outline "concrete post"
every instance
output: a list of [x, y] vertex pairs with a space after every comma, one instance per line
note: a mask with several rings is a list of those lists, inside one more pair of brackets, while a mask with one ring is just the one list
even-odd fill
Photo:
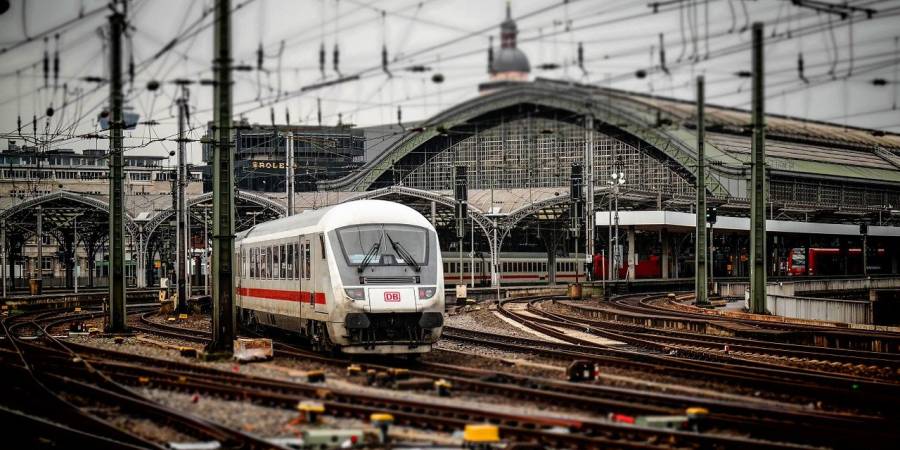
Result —
[[765, 212], [766, 200], [765, 147], [764, 84], [763, 45], [763, 24], [756, 21], [753, 25], [753, 40], [752, 67], [753, 71], [752, 92], [752, 113], [753, 135], [752, 143], [751, 216], [750, 251], [750, 308], [752, 312], [759, 314], [766, 313], [766, 216]]

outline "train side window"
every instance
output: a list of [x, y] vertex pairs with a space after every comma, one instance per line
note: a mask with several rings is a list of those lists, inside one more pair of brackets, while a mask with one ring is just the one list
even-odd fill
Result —
[[305, 243], [304, 254], [304, 270], [306, 279], [311, 279], [311, 243], [308, 239]]
[[289, 278], [294, 279], [298, 278], [297, 277], [296, 273], [297, 267], [296, 250], [296, 244], [292, 243], [288, 245], [288, 262], [289, 266], [288, 268], [289, 274]]
[[285, 245], [279, 245], [279, 251], [281, 256], [280, 260], [279, 271], [279, 279], [287, 279], [286, 266], [286, 252]]
[[305, 254], [305, 245], [301, 242], [299, 245], [299, 256], [300, 276], [302, 278], [306, 278], [305, 261], [306, 261]]
[[291, 250], [292, 244], [286, 244], [283, 246], [285, 253], [285, 279], [293, 279], [293, 254]]
[[319, 239], [321, 254], [321, 259], [326, 259], [326, 251], [324, 240], [324, 236], [323, 234], [319, 234]]
[[280, 253], [279, 246], [275, 245], [277, 246], [273, 246], [273, 264], [272, 279], [276, 279], [280, 278]]
[[266, 268], [266, 274], [265, 279], [272, 279], [273, 261], [272, 247], [267, 247]]

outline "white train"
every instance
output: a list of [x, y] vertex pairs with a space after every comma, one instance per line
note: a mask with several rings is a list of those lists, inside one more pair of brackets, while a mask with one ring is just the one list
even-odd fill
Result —
[[[499, 260], [498, 275], [500, 279], [501, 285], [539, 285], [548, 283], [549, 269], [546, 254], [542, 253], [501, 253]], [[462, 283], [478, 286], [489, 286], [491, 279], [489, 254], [479, 254], [474, 258], [470, 258], [468, 253], [464, 253], [462, 264], [460, 264], [458, 253], [450, 251], [443, 254], [443, 268], [445, 284], [451, 286]], [[556, 284], [564, 284], [585, 279], [585, 270], [582, 266], [578, 266], [580, 258], [557, 256], [556, 261]]]
[[346, 353], [425, 353], [439, 338], [443, 327], [444, 295], [443, 267], [437, 235], [431, 223], [412, 208], [396, 203], [378, 200], [361, 200], [315, 210], [260, 224], [238, 235], [236, 245], [238, 261], [237, 299], [241, 320], [247, 324], [271, 326], [305, 335], [321, 350], [338, 349]]

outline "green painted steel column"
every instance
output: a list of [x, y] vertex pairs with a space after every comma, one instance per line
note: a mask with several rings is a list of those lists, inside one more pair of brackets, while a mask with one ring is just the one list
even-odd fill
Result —
[[750, 308], [752, 312], [762, 314], [766, 312], [766, 210], [765, 137], [764, 97], [763, 26], [762, 22], [754, 22], [752, 30], [753, 35], [752, 66], [752, 119], [753, 133], [752, 137], [751, 212], [750, 255]]
[[707, 261], [707, 235], [706, 206], [705, 155], [704, 141], [705, 135], [704, 104], [705, 100], [704, 85], [704, 76], [697, 76], [697, 164], [696, 187], [696, 216], [695, 239], [695, 302], [699, 305], [708, 305], [708, 291], [707, 276], [708, 272]]
[[125, 314], [125, 287], [124, 202], [124, 172], [123, 131], [124, 125], [122, 79], [122, 34], [125, 29], [125, 16], [116, 10], [110, 17], [110, 101], [109, 134], [110, 138], [108, 163], [109, 167], [109, 266], [109, 320], [107, 326], [107, 332], [120, 333], [126, 331]]
[[230, 0], [217, 0], [215, 8], [214, 58], [214, 69], [216, 82], [214, 88], [214, 120], [215, 124], [213, 166], [213, 209], [212, 264], [212, 340], [209, 346], [210, 353], [231, 354], [233, 350], [233, 341], [235, 337], [234, 286], [233, 270], [234, 246], [234, 199], [233, 148], [231, 144], [232, 106], [231, 55]]

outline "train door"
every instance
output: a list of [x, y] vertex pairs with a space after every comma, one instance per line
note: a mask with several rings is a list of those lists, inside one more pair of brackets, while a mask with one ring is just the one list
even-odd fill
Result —
[[246, 257], [246, 250], [238, 246], [238, 256], [239, 254], [238, 265], [239, 269], [236, 274], [237, 279], [235, 284], [236, 300], [236, 305], [239, 310], [242, 306], [242, 296], [241, 294], [242, 290], [243, 280], [246, 275], [245, 265]]
[[324, 241], [323, 234], [319, 233], [314, 239], [313, 243], [307, 242], [307, 245], [312, 247], [311, 256], [313, 257], [311, 267], [313, 272], [312, 277], [314, 289], [313, 295], [316, 313], [327, 313], [326, 294], [328, 290], [327, 276], [328, 272], [326, 267]]

